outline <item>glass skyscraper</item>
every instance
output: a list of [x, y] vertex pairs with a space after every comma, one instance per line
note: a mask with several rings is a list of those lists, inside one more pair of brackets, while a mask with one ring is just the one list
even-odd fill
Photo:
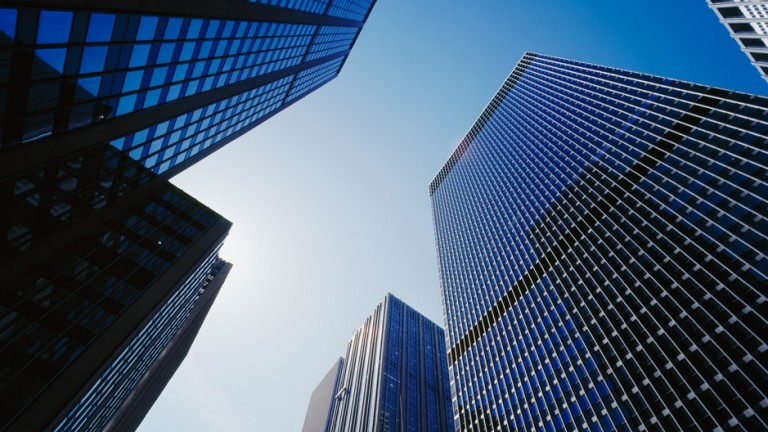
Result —
[[[305, 424], [304, 430], [343, 432], [362, 431], [383, 432], [414, 431], [444, 431], [453, 429], [444, 334], [443, 329], [389, 293], [384, 301], [376, 307], [373, 313], [355, 333], [349, 343], [341, 366], [340, 377], [335, 377], [336, 371], [332, 370], [313, 394], [313, 402], [317, 393], [327, 393], [324, 389], [334, 385], [335, 395], [330, 405], [329, 422], [317, 424], [318, 415], [307, 415], [307, 420], [315, 424]], [[318, 405], [311, 404], [310, 409]]]
[[337, 76], [373, 5], [373, 0], [196, 0], [181, 2], [119, 0], [97, 3], [86, 0], [10, 1], [0, 6], [0, 275], [0, 430], [130, 430], [136, 427], [185, 355], [229, 268], [217, 255], [231, 223], [168, 183], [167, 179], [241, 135]]
[[717, 13], [718, 17], [728, 30], [730, 34], [738, 43], [740, 47], [747, 55], [752, 64], [756, 67], [764, 79], [768, 80], [768, 1], [764, 0], [708, 0], [710, 7]]
[[[0, 429], [11, 431], [57, 431], [103, 430], [115, 413], [129, 411], [127, 417], [143, 416], [135, 406], [148, 401], [131, 398], [132, 392], [149, 386], [161, 391], [171, 374], [156, 373], [149, 383], [141, 381], [148, 373], [164, 368], [166, 353], [178, 351], [187, 341], [184, 336], [200, 314], [198, 310], [205, 305], [207, 287], [214, 278], [222, 283], [226, 273], [218, 274], [223, 264], [217, 254], [232, 224], [151, 172], [154, 178], [98, 208], [99, 201], [89, 200], [90, 207], [57, 226], [32, 226], [36, 236], [20, 237], [17, 253], [4, 257], [0, 287]], [[137, 174], [131, 181], [142, 177], [141, 170], [149, 171], [130, 159]], [[46, 214], [52, 209], [40, 205]], [[35, 222], [34, 213], [27, 219]]]
[[16, 158], [34, 159], [35, 153], [55, 145], [61, 154], [108, 142], [156, 173], [176, 173], [252, 128], [338, 75], [373, 5], [373, 0], [260, 1], [200, 0], [185, 2], [141, 2], [118, 0], [96, 6], [85, 0], [55, 0], [43, 2], [9, 2], [19, 6], [0, 8], [0, 149], [13, 147]]
[[523, 57], [430, 186], [448, 341], [453, 404], [457, 430], [765, 430], [768, 426], [768, 309], [766, 305], [768, 260], [768, 98], [638, 73], [530, 53]]

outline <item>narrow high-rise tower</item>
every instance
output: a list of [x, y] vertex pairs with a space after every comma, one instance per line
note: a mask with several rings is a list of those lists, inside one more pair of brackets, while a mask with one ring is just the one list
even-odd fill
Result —
[[[418, 431], [439, 432], [453, 430], [448, 373], [443, 329], [389, 293], [384, 301], [376, 307], [373, 313], [357, 331], [349, 342], [345, 358], [337, 363], [315, 390], [304, 425], [304, 431], [350, 432], [363, 430], [377, 432]], [[321, 411], [328, 411], [324, 417]]]
[[768, 303], [768, 258], [768, 99], [655, 76], [529, 53], [523, 57], [430, 186], [449, 348], [449, 359], [457, 429], [473, 431], [502, 430], [764, 430], [768, 425]]

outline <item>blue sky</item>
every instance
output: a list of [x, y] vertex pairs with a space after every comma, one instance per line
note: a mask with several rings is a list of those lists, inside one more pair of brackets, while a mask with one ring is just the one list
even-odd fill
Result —
[[442, 325], [442, 318], [428, 184], [526, 50], [765, 95], [768, 87], [703, 0], [586, 1], [554, 0], [521, 2], [506, 0], [381, 1], [376, 5], [340, 77], [174, 179], [174, 183], [235, 223], [222, 254], [235, 266], [187, 358], [145, 420], [139, 431], [300, 431], [311, 392], [336, 359], [343, 354], [349, 337], [389, 291]]

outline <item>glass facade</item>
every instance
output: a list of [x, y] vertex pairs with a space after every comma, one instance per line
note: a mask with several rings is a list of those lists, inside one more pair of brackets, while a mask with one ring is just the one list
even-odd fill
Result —
[[67, 416], [54, 430], [55, 432], [76, 431], [103, 431], [118, 411], [136, 390], [150, 370], [168, 350], [170, 345], [188, 321], [202, 293], [226, 263], [218, 257], [219, 244], [181, 285], [173, 292], [171, 296], [152, 316], [147, 323], [130, 342]]
[[[112, 331], [112, 327], [162, 277], [176, 266], [181, 257], [197, 253], [204, 235], [223, 218], [168, 183], [160, 179], [138, 197], [124, 199], [119, 208], [110, 207], [81, 219], [78, 227], [58, 231], [31, 251], [40, 255], [25, 268], [12, 270], [0, 288], [0, 362], [1, 427], [11, 420], [84, 354], [96, 340]], [[150, 321], [133, 343], [143, 345], [160, 343], [183, 318], [191, 298], [201, 285], [201, 278], [209, 272], [221, 240], [205, 254], [209, 258], [200, 264], [156, 315], [160, 322]], [[150, 354], [129, 346], [115, 363], [132, 362], [130, 366], [136, 372], [151, 358]], [[112, 398], [110, 404], [120, 400]], [[94, 373], [84, 370], [77, 373]]]
[[[177, 342], [182, 329], [202, 325], [198, 296], [210, 275], [230, 223], [166, 182], [169, 178], [284, 109], [338, 75], [373, 6], [374, 0], [267, 1], [207, 0], [203, 2], [126, 2], [95, 4], [62, 0], [16, 4], [0, 6], [0, 208], [0, 286], [0, 429], [49, 430], [96, 430], [135, 427], [182, 360], [197, 331]], [[165, 361], [164, 352], [172, 352], [173, 361]], [[160, 384], [145, 384], [149, 375]]]
[[768, 99], [670, 79], [540, 55], [525, 55], [430, 186], [448, 338], [453, 404], [457, 430], [762, 430], [768, 426], [766, 289], [768, 237]]
[[375, 0], [242, 0], [252, 3], [294, 9], [306, 12], [321, 14], [357, 21], [365, 21]]
[[[320, 25], [307, 22], [280, 22], [260, 20], [255, 11], [250, 19], [227, 19], [134, 13], [114, 13], [95, 10], [63, 10], [32, 8], [0, 8], [0, 65], [7, 66], [0, 75], [0, 148], [32, 142], [156, 107], [183, 102], [190, 110], [175, 110], [199, 122], [182, 137], [168, 129], [169, 121], [181, 126], [178, 119], [163, 118], [165, 111], [158, 111], [158, 115], [136, 123], [130, 135], [155, 134], [155, 140], [139, 150], [133, 141], [130, 155], [155, 172], [164, 172], [190, 155], [211, 147], [236, 130], [254, 127], [268, 114], [323, 84], [338, 74], [372, 6], [372, 2], [260, 2], [315, 12], [317, 4], [332, 17], [344, 18], [346, 25]], [[221, 119], [197, 118], [222, 106], [213, 106], [205, 95], [221, 89], [219, 101], [226, 99], [240, 103], [253, 99], [251, 104], [230, 115], [239, 117], [238, 124], [223, 124]], [[323, 64], [327, 73], [313, 82], [299, 81], [306, 70]], [[129, 136], [107, 137], [107, 141], [120, 141], [120, 148]], [[156, 140], [167, 130], [169, 134], [161, 145]], [[286, 85], [283, 94], [274, 90], [281, 85]]]
[[392, 431], [444, 431], [453, 429], [444, 334], [443, 330], [397, 298], [389, 294], [351, 339], [348, 346], [332, 416], [329, 431], [357, 431], [361, 430], [381, 432]]
[[728, 30], [730, 34], [738, 43], [740, 47], [747, 55], [750, 61], [758, 70], [764, 79], [768, 80], [768, 1], [764, 0], [708, 0], [709, 5], [717, 14], [719, 19]]

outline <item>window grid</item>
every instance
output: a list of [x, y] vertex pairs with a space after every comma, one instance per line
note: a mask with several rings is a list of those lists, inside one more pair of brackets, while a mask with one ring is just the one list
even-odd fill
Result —
[[768, 269], [762, 252], [768, 245], [766, 143], [768, 102], [762, 98], [636, 73], [527, 53], [431, 186], [439, 258], [457, 430], [555, 429], [648, 430], [732, 427], [765, 429], [768, 401], [762, 387], [768, 376], [765, 333], [768, 328], [765, 294], [758, 287], [764, 285]]
[[[320, 27], [312, 25], [173, 17], [41, 10], [37, 19], [34, 14], [23, 14], [25, 23], [17, 23], [18, 10], [0, 8], [0, 32], [15, 33], [15, 26], [57, 28], [58, 32], [53, 37], [48, 30], [38, 32], [36, 44], [28, 46], [0, 44], [0, 62], [5, 57], [9, 63], [14, 52], [26, 50], [34, 54], [29, 79], [13, 86], [23, 85], [27, 90], [25, 117], [5, 121], [4, 130], [21, 131], [18, 136], [8, 132], [3, 145], [13, 145], [46, 137], [52, 134], [80, 128], [105, 119], [149, 108], [311, 61], [349, 49], [360, 29], [331, 26]], [[8, 75], [0, 72], [0, 119], [14, 115], [6, 109]]]
[[217, 143], [234, 133], [246, 127], [281, 106], [294, 76], [290, 76], [266, 85], [217, 102], [113, 141], [111, 144], [120, 150], [127, 151], [130, 157], [137, 160], [147, 168], [158, 174], [164, 172]]

